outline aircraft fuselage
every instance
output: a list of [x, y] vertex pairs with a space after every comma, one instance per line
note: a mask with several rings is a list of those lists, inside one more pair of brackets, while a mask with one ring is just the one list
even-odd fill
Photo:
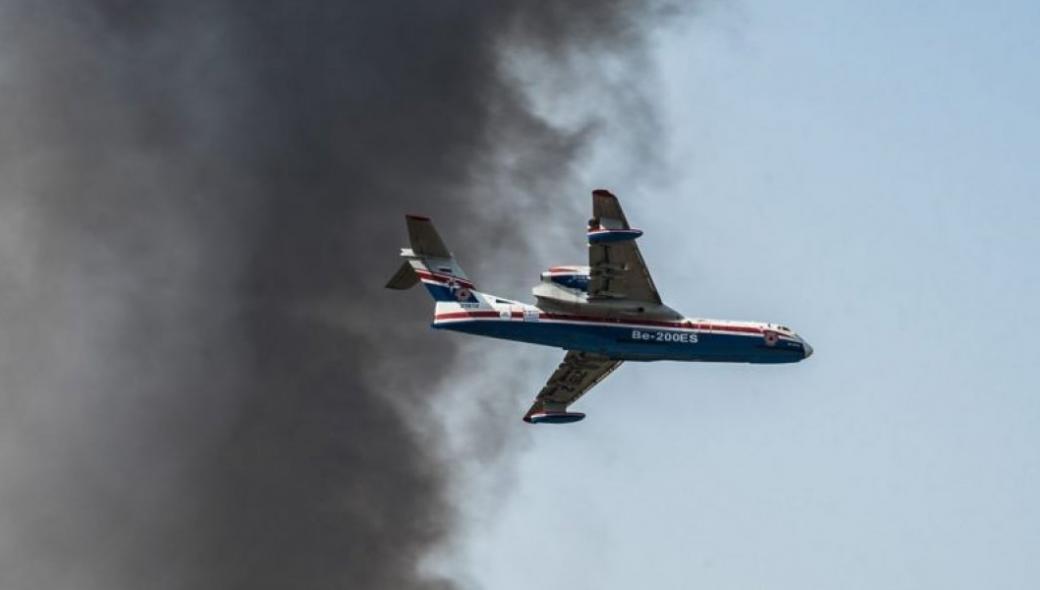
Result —
[[468, 309], [454, 304], [439, 304], [432, 327], [471, 334], [599, 354], [613, 358], [634, 361], [667, 360], [769, 364], [798, 362], [812, 354], [812, 348], [794, 332], [775, 324], [685, 318], [674, 320], [612, 317], [550, 311], [527, 305], [500, 306], [496, 310]]

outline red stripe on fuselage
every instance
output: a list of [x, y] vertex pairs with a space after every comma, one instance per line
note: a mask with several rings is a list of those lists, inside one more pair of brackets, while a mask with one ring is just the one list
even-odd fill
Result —
[[419, 269], [416, 269], [416, 273], [421, 279], [430, 280], [441, 283], [447, 283], [454, 281], [460, 286], [468, 289], [472, 289], [475, 287], [473, 283], [465, 279], [448, 275], [442, 275]]
[[[603, 318], [592, 316], [582, 316], [578, 315], [541, 312], [537, 318], [541, 320], [553, 320], [611, 324], [649, 326], [708, 331], [724, 331], [754, 334], [761, 334], [763, 329], [751, 326], [728, 326], [715, 324], [674, 322], [650, 320], [632, 320], [613, 318]], [[499, 311], [460, 311], [439, 314], [435, 315], [435, 321], [441, 320], [464, 319], [501, 318]], [[510, 318], [523, 318], [523, 312], [510, 312]]]
[[[491, 318], [489, 317], [499, 318], [501, 314], [497, 311], [474, 311], [472, 312], [462, 311], [460, 312], [449, 312], [435, 315], [435, 320], [460, 319], [468, 319]], [[521, 317], [523, 315], [518, 313], [517, 317]]]

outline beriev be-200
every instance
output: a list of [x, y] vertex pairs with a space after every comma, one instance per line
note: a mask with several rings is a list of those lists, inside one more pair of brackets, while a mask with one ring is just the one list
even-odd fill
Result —
[[569, 406], [624, 362], [665, 360], [743, 363], [794, 363], [810, 357], [814, 350], [803, 338], [785, 326], [770, 323], [705, 319], [684, 316], [663, 303], [636, 244], [643, 231], [630, 227], [617, 198], [607, 190], [595, 190], [593, 195], [593, 214], [587, 225], [588, 265], [553, 266], [541, 275], [541, 282], [532, 289], [538, 303], [531, 305], [476, 290], [443, 242], [429, 218], [409, 215], [406, 219], [411, 246], [400, 252], [405, 261], [386, 287], [403, 290], [422, 282], [436, 301], [433, 327], [478, 335], [566, 349], [565, 358], [538, 394], [523, 420], [530, 423], [568, 423], [584, 419], [584, 413], [568, 411]]

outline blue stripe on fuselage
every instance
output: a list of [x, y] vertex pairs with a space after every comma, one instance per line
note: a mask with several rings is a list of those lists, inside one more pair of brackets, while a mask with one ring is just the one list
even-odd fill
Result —
[[804, 359], [804, 350], [801, 343], [782, 340], [769, 347], [760, 335], [741, 335], [707, 331], [684, 330], [636, 326], [617, 326], [587, 325], [539, 320], [535, 321], [482, 319], [440, 322], [433, 324], [435, 328], [516, 341], [595, 353], [619, 359], [648, 361], [661, 360], [760, 363], [790, 363]]

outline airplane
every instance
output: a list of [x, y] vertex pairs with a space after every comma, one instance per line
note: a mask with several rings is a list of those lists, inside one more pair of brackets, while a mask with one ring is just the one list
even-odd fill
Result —
[[587, 224], [588, 265], [553, 266], [541, 274], [541, 282], [532, 289], [537, 302], [534, 306], [483, 292], [466, 276], [427, 216], [406, 215], [406, 221], [411, 247], [400, 250], [404, 262], [385, 287], [407, 290], [421, 281], [435, 300], [433, 328], [566, 349], [566, 355], [522, 419], [529, 423], [570, 423], [585, 419], [585, 413], [569, 411], [571, 405], [625, 361], [650, 361], [665, 360], [768, 364], [800, 362], [814, 354], [811, 345], [787, 326], [770, 323], [688, 318], [663, 303], [635, 241], [644, 233], [630, 226], [617, 198], [606, 189], [593, 190], [593, 215]]

